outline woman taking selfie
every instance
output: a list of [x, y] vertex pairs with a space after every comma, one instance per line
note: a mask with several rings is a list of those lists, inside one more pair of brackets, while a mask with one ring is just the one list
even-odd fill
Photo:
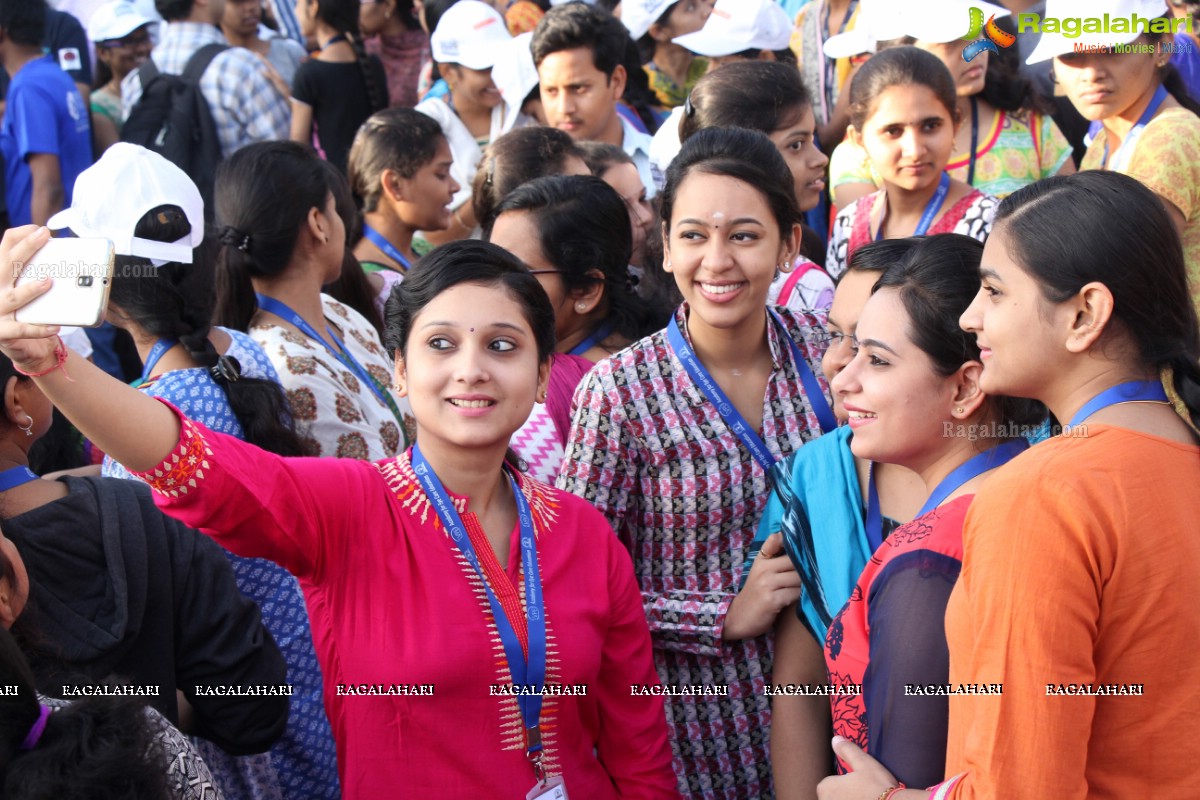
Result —
[[[374, 464], [352, 459], [281, 458], [181, 418], [172, 408], [123, 386], [57, 343], [54, 329], [0, 321], [0, 345], [86, 435], [148, 482], [165, 512], [200, 527], [233, 553], [270, 558], [296, 575], [304, 588], [337, 747], [344, 796], [352, 800], [390, 796], [398, 784], [431, 798], [520, 798], [562, 780], [575, 797], [665, 799], [675, 795], [661, 699], [630, 696], [630, 685], [656, 683], [645, 620], [627, 555], [599, 516], [586, 504], [517, 473], [503, 463], [510, 437], [545, 391], [554, 322], [545, 294], [519, 261], [493, 245], [466, 241], [431, 252], [398, 288], [389, 307], [388, 345], [395, 355], [394, 381], [413, 406], [420, 444], [407, 453]], [[41, 228], [9, 231], [2, 256], [24, 262], [46, 241]], [[49, 287], [49, 281], [22, 290], [0, 309], [6, 315]], [[545, 690], [546, 686], [587, 686], [586, 696]], [[118, 399], [129, 413], [110, 413]]]

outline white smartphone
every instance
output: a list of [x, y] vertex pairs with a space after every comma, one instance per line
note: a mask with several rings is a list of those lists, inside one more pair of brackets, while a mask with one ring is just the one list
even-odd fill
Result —
[[114, 246], [111, 240], [103, 238], [52, 238], [24, 265], [13, 262], [17, 286], [46, 277], [54, 279], [51, 289], [14, 313], [17, 321], [32, 324], [95, 327], [102, 323], [110, 292], [114, 263]]

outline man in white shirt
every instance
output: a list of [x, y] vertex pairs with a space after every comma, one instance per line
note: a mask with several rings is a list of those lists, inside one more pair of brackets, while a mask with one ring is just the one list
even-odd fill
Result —
[[621, 21], [601, 9], [581, 3], [552, 7], [535, 28], [531, 47], [538, 72], [541, 98], [548, 125], [564, 130], [576, 141], [599, 141], [617, 145], [632, 157], [649, 197], [654, 195], [656, 188], [650, 168], [649, 151], [651, 137], [633, 127], [616, 110], [624, 91], [628, 75], [621, 63], [630, 37]]

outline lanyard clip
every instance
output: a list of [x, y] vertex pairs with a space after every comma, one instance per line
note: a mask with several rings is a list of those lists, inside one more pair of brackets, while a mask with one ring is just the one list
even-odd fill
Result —
[[526, 754], [532, 765], [539, 785], [545, 785], [547, 779], [542, 761], [543, 755], [543, 747], [539, 724], [526, 729], [526, 739], [527, 743]]

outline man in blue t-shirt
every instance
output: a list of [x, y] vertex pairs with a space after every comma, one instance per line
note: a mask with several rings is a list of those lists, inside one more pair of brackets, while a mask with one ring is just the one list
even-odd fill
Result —
[[0, 5], [0, 60], [11, 79], [3, 120], [0, 124], [0, 152], [3, 156], [9, 222], [14, 226], [31, 223], [44, 224], [57, 211], [71, 204], [71, 194], [76, 178], [92, 161], [90, 122], [87, 106], [72, 80], [43, 49], [46, 16], [44, 0], [1, 0]]

